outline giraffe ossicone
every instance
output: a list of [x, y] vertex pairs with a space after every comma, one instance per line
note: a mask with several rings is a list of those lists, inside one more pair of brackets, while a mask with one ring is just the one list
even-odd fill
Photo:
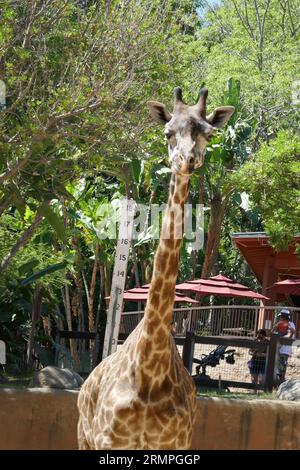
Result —
[[196, 406], [195, 386], [178, 353], [172, 334], [172, 321], [176, 279], [178, 273], [182, 240], [176, 237], [176, 220], [173, 209], [175, 205], [183, 207], [188, 197], [189, 181], [193, 171], [203, 164], [205, 148], [215, 130], [224, 126], [235, 110], [232, 106], [217, 107], [210, 115], [206, 116], [207, 89], [201, 88], [198, 102], [192, 107], [183, 102], [181, 89], [177, 87], [174, 91], [174, 108], [171, 114], [162, 103], [154, 101], [148, 102], [150, 113], [154, 120], [164, 124], [172, 173], [169, 192], [168, 204], [163, 223], [161, 236], [155, 256], [151, 284], [143, 318], [121, 347], [114, 353], [103, 360], [92, 372], [81, 388], [78, 399], [79, 418], [78, 429], [78, 439], [79, 449], [140, 449], [149, 450], [172, 449], [189, 449], [191, 445]]

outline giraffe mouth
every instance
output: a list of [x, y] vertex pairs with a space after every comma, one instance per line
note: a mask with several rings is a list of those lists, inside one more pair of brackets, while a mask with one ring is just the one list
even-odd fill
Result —
[[193, 164], [189, 164], [179, 165], [177, 164], [173, 165], [173, 171], [177, 174], [183, 176], [189, 177], [192, 175], [195, 168], [194, 162]]
[[173, 167], [173, 171], [177, 174], [181, 176], [190, 177], [192, 176], [193, 170], [188, 171], [190, 172], [184, 171], [183, 171], [179, 168], [176, 166], [177, 167]]

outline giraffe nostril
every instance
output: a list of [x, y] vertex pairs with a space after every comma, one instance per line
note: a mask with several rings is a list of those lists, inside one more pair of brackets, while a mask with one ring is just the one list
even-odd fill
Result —
[[192, 164], [195, 162], [195, 158], [194, 157], [190, 157], [189, 159], [189, 163]]
[[205, 132], [205, 137], [207, 141], [210, 141], [212, 139], [213, 135], [213, 129], [210, 129]]

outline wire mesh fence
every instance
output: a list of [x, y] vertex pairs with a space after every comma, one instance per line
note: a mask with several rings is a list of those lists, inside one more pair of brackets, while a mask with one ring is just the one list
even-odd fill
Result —
[[[300, 340], [294, 341], [290, 339], [280, 337], [276, 334], [263, 341], [259, 341], [255, 338], [250, 338], [202, 336], [197, 336], [189, 332], [186, 337], [177, 347], [188, 369], [193, 376], [196, 384], [201, 388], [223, 388], [232, 387], [240, 389], [260, 389], [271, 390], [285, 379], [300, 377]], [[292, 345], [291, 355], [288, 359], [285, 376], [281, 376], [281, 345]]]
[[286, 379], [299, 379], [300, 375], [300, 341], [298, 340], [293, 343], [292, 347], [292, 351], [291, 355], [288, 359], [286, 373]]
[[[251, 358], [248, 348], [234, 347], [229, 347], [224, 351], [215, 352], [218, 347], [217, 345], [209, 344], [198, 344], [200, 343], [196, 344], [195, 343], [194, 356], [199, 362], [193, 362], [192, 371], [191, 370], [192, 376], [196, 374], [206, 376], [214, 380], [225, 380], [245, 382], [251, 382], [251, 377], [247, 364]], [[182, 354], [182, 346], [178, 346], [179, 353]]]

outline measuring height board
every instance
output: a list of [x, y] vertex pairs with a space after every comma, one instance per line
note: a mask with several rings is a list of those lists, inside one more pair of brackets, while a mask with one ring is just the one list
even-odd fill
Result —
[[124, 292], [130, 248], [132, 238], [136, 205], [134, 199], [124, 199], [122, 202], [121, 216], [115, 260], [111, 289], [109, 306], [107, 316], [107, 320], [103, 350], [103, 359], [116, 351], [119, 332]]

